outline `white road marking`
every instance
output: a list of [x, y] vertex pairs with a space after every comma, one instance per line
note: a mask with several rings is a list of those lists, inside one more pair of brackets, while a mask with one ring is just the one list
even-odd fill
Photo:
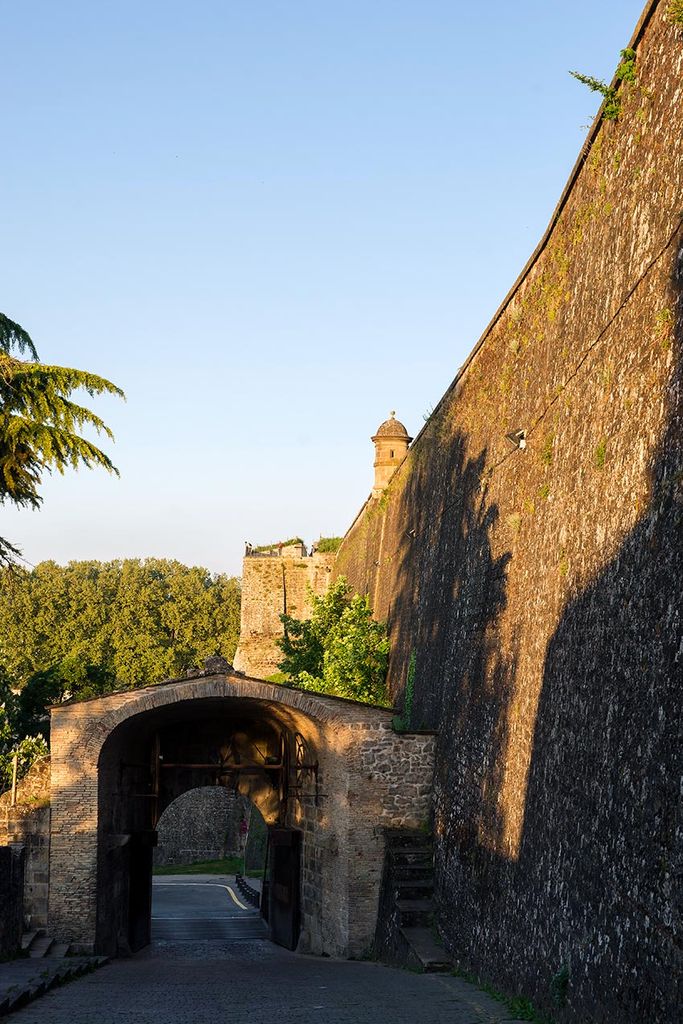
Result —
[[244, 921], [243, 915], [228, 914], [218, 917], [213, 917], [189, 918], [185, 916], [162, 916], [152, 915], [152, 921], [181, 921], [191, 925], [197, 922], [208, 922], [234, 920]]
[[225, 888], [235, 904], [243, 910], [247, 911], [249, 908], [239, 901], [233, 890], [230, 886], [219, 883], [207, 882], [192, 883], [190, 882], [158, 882], [155, 880], [153, 885], [170, 887], [177, 886], [204, 886]]

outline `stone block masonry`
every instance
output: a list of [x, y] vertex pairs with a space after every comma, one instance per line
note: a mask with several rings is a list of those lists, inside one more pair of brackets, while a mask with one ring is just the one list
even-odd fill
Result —
[[412, 652], [416, 658], [413, 723], [438, 729], [435, 776], [435, 889], [441, 933], [459, 965], [503, 989], [523, 992], [559, 1021], [617, 1023], [624, 1021], [673, 1022], [683, 1006], [683, 928], [679, 890], [683, 860], [681, 710], [683, 625], [683, 31], [666, 1], [649, 3], [631, 43], [636, 52], [636, 81], [620, 83], [621, 114], [617, 122], [597, 119], [545, 236], [475, 350], [434, 411], [380, 499], [370, 499], [345, 537], [334, 570], [370, 596], [376, 615], [388, 621], [392, 647], [389, 681], [400, 703]]
[[[239, 792], [253, 801], [268, 822], [298, 828], [303, 834], [302, 869], [302, 925], [299, 950], [354, 958], [370, 952], [376, 924], [386, 828], [423, 826], [430, 818], [435, 736], [394, 733], [391, 711], [255, 680], [236, 673], [208, 673], [55, 708], [52, 715], [52, 789], [49, 926], [52, 933], [79, 946], [113, 954], [132, 942], [129, 891], [144, 882], [144, 845], [154, 830], [154, 793], [148, 769], [155, 736], [162, 735], [163, 769], [159, 787], [160, 799], [170, 801], [185, 791], [196, 790], [198, 776], [191, 765], [174, 765], [174, 760], [203, 762], [217, 741], [226, 736], [249, 771], [239, 782]], [[269, 765], [280, 762], [283, 742], [289, 752], [289, 796], [279, 803], [277, 777], [268, 776]], [[304, 744], [310, 771], [296, 769], [296, 740]], [[181, 736], [185, 755], [173, 758], [173, 736]], [[263, 757], [263, 771], [252, 771], [257, 756]]]
[[23, 868], [23, 925], [28, 931], [47, 927], [49, 879], [50, 795], [50, 758], [44, 758], [35, 763], [28, 775], [18, 783], [16, 806], [11, 806], [9, 792], [0, 795], [0, 844], [21, 845], [24, 851]]
[[157, 826], [158, 842], [153, 855], [154, 864], [158, 866], [181, 865], [239, 856], [242, 851], [243, 840], [240, 831], [240, 822], [247, 817], [250, 804], [246, 798], [221, 786], [212, 786], [189, 790], [170, 804], [161, 816]]
[[283, 655], [275, 642], [284, 634], [280, 616], [285, 613], [304, 619], [310, 616], [310, 593], [320, 597], [328, 590], [335, 554], [316, 553], [308, 557], [290, 554], [286, 550], [282, 557], [252, 554], [244, 558], [242, 576], [241, 619], [240, 638], [234, 661], [235, 668], [255, 678], [267, 678], [275, 673]]

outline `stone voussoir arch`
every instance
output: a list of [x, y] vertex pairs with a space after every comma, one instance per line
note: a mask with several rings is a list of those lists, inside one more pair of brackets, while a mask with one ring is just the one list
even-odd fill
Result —
[[[217, 738], [245, 736], [267, 754], [262, 742], [290, 743], [303, 733], [315, 771], [298, 775], [298, 785], [281, 789], [275, 826], [299, 832], [301, 855], [301, 913], [299, 950], [337, 956], [360, 956], [370, 950], [377, 918], [386, 830], [420, 825], [430, 814], [434, 748], [434, 735], [394, 733], [391, 710], [246, 677], [225, 663], [187, 677], [62, 705], [52, 710], [52, 729], [49, 927], [55, 935], [82, 948], [110, 954], [126, 949], [126, 874], [140, 846], [153, 841], [156, 817], [148, 816], [150, 752], [161, 769], [185, 771], [177, 776], [160, 771], [162, 791], [157, 806], [202, 780], [188, 772], [210, 766], [171, 763], [197, 760], [192, 751], [202, 749], [201, 761], [212, 760]], [[189, 735], [185, 756], [164, 758], [167, 743], [184, 742]], [[241, 792], [258, 804], [258, 793], [241, 788]], [[268, 761], [264, 759], [263, 780], [267, 780]], [[147, 939], [129, 944], [138, 949]]]
[[[96, 758], [110, 734], [120, 725], [134, 716], [176, 703], [213, 698], [223, 699], [230, 698], [252, 699], [298, 712], [327, 728], [350, 726], [389, 729], [393, 711], [339, 698], [320, 695], [230, 672], [169, 680], [132, 690], [118, 691], [104, 698], [90, 698], [91, 702], [119, 698], [115, 705], [86, 726], [83, 734], [82, 757], [90, 761]], [[66, 704], [60, 707], [67, 708], [74, 705]]]

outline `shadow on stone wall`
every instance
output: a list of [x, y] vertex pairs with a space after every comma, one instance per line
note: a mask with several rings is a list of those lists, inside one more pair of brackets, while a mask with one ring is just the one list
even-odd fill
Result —
[[[683, 377], [680, 357], [683, 346], [683, 252], [680, 248], [673, 272], [676, 358], [667, 393], [667, 426], [651, 462], [649, 503], [640, 520], [593, 582], [567, 604], [547, 647], [534, 732], [519, 858], [506, 857], [499, 800], [506, 764], [510, 706], [517, 666], [517, 637], [503, 647], [495, 634], [496, 617], [505, 606], [505, 567], [508, 555], [493, 560], [487, 535], [496, 513], [476, 491], [482, 462], [463, 463], [460, 439], [453, 458], [453, 489], [462, 488], [464, 498], [442, 530], [444, 537], [419, 564], [404, 560], [405, 573], [422, 572], [421, 592], [432, 594], [420, 609], [420, 680], [431, 672], [442, 693], [436, 783], [437, 879], [442, 911], [440, 923], [450, 948], [468, 968], [510, 991], [523, 991], [560, 1020], [602, 1022], [620, 1020], [674, 1021], [683, 1003], [683, 932], [682, 928], [683, 830], [680, 795], [683, 760], [681, 690], [683, 651]], [[409, 507], [420, 508], [430, 500], [427, 491], [411, 494]], [[457, 566], [455, 580], [447, 579], [442, 566]], [[397, 601], [396, 615], [407, 612]]]
[[[449, 710], [456, 681], [460, 690], [475, 687], [496, 651], [491, 629], [506, 604], [506, 568], [511, 556], [509, 551], [495, 560], [488, 535], [498, 519], [498, 506], [489, 503], [482, 482], [487, 453], [485, 449], [475, 458], [465, 458], [466, 440], [461, 432], [438, 449], [438, 483], [432, 466], [416, 468], [408, 480], [401, 504], [413, 517], [405, 527], [399, 552], [398, 584], [387, 621], [393, 639], [389, 677], [405, 681], [410, 654], [416, 653], [416, 681], [412, 725], [421, 728], [437, 728]], [[443, 493], [453, 497], [449, 505], [443, 509]]]
[[211, 785], [188, 790], [176, 797], [164, 810], [157, 823], [158, 843], [153, 854], [154, 866], [184, 865], [242, 856], [244, 843], [243, 830], [248, 820], [251, 806], [249, 800], [234, 790], [222, 785]]
[[544, 942], [550, 963], [569, 972], [568, 1000], [593, 1020], [638, 1019], [673, 1021], [683, 1004], [683, 942], [681, 888], [683, 876], [683, 824], [680, 795], [683, 761], [681, 683], [683, 676], [683, 402], [683, 251], [680, 247], [672, 277], [677, 314], [674, 338], [676, 360], [667, 395], [667, 428], [652, 461], [649, 507], [614, 557], [587, 589], [568, 604], [548, 645], [535, 730], [518, 872], [534, 901], [542, 883], [550, 888], [544, 899], [556, 912]]
[[[498, 620], [507, 603], [506, 580], [510, 551], [494, 558], [490, 536], [499, 516], [497, 505], [490, 502], [485, 483], [486, 449], [475, 458], [465, 457], [465, 437], [460, 434], [438, 448], [438, 486], [434, 486], [434, 468], [417, 466], [406, 487], [402, 505], [417, 517], [406, 530], [398, 573], [399, 585], [389, 618], [390, 632], [402, 640], [396, 644], [391, 674], [404, 680], [411, 651], [416, 653], [415, 698], [412, 727], [438, 727], [435, 791], [437, 828], [446, 838], [446, 844], [483, 882], [490, 875], [486, 864], [505, 841], [505, 824], [499, 799], [506, 763], [499, 753], [508, 747], [511, 702], [514, 694], [519, 639], [514, 635], [504, 643], [499, 635]], [[438, 507], [445, 493], [452, 498], [446, 508]], [[405, 583], [417, 581], [412, 589]]]

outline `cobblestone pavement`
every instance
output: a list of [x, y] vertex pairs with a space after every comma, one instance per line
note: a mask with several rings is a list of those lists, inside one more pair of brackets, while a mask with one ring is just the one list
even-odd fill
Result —
[[352, 962], [297, 955], [266, 941], [256, 911], [240, 909], [215, 877], [210, 888], [193, 884], [187, 875], [174, 888], [168, 878], [156, 880], [153, 916], [154, 944], [132, 958], [115, 960], [98, 971], [48, 993], [35, 1003], [10, 1015], [11, 1024], [222, 1024], [394, 1024], [497, 1024], [511, 1020], [504, 1007], [462, 980], [450, 976], [417, 974], [366, 962]]
[[133, 958], [116, 960], [94, 973], [50, 993], [8, 1019], [14, 1024], [224, 1024], [388, 1024], [495, 1024], [510, 1019], [503, 1006], [459, 979], [441, 975], [422, 975], [369, 963], [306, 957], [285, 951], [267, 942], [206, 940], [192, 943], [159, 943]]

